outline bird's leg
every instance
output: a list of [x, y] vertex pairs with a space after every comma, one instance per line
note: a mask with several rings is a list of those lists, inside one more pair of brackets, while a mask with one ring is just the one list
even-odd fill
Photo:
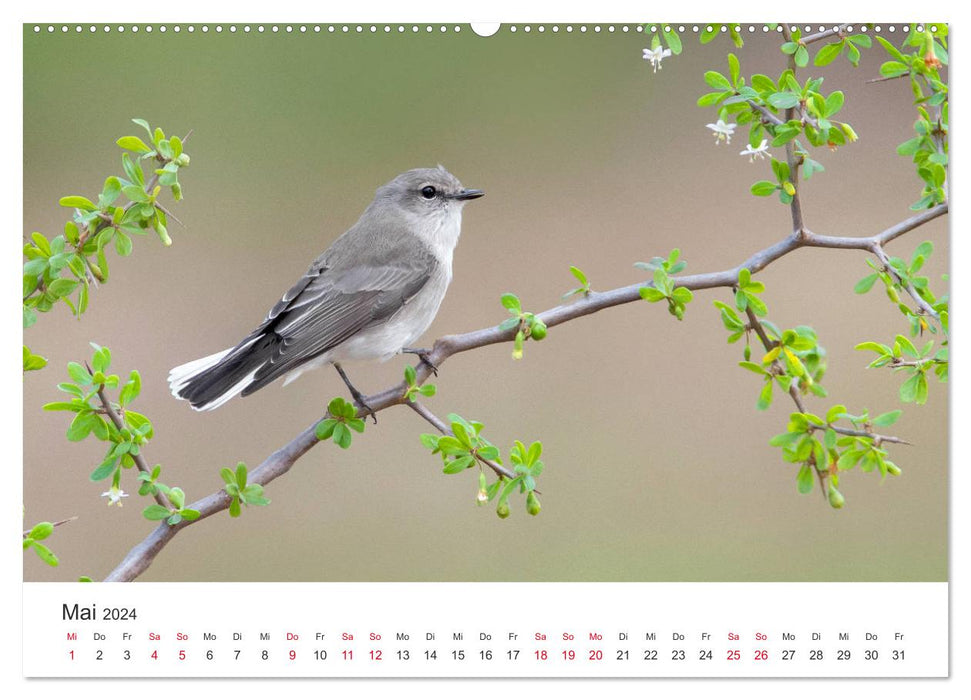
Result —
[[413, 354], [418, 356], [422, 364], [425, 364], [435, 376], [438, 376], [438, 368], [429, 360], [430, 349], [412, 348], [402, 348], [400, 352], [408, 354]]
[[365, 415], [370, 414], [375, 424], [377, 423], [376, 415], [372, 408], [366, 403], [364, 395], [353, 386], [344, 370], [339, 363], [334, 362], [333, 365], [346, 385], [355, 401], [365, 410]]

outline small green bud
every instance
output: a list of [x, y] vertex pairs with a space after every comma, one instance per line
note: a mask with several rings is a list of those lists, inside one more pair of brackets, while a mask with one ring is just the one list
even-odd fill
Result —
[[895, 303], [899, 303], [900, 299], [899, 294], [894, 286], [889, 286], [885, 289], [887, 289], [887, 295], [891, 301]]
[[159, 222], [155, 227], [161, 241], [164, 246], [169, 246], [173, 243], [167, 232], [167, 228]]
[[501, 501], [497, 507], [496, 512], [499, 518], [504, 519], [510, 516], [510, 509], [507, 501]]
[[187, 167], [190, 163], [190, 158], [187, 153], [183, 153], [174, 159], [174, 162], [181, 167]]
[[526, 503], [528, 513], [533, 516], [538, 515], [541, 510], [541, 505], [539, 500], [534, 491], [530, 491], [527, 496]]
[[902, 473], [900, 468], [897, 465], [890, 462], [886, 463], [887, 472], [894, 476], [898, 476]]
[[841, 509], [845, 503], [845, 499], [836, 487], [830, 482], [828, 490], [828, 497], [830, 505], [835, 509]]
[[514, 349], [511, 357], [515, 360], [523, 359], [523, 352], [524, 334], [522, 330], [519, 330], [515, 336], [514, 345]]
[[176, 201], [180, 201], [182, 198], [182, 189], [180, 184], [176, 182], [171, 187], [173, 197]]
[[543, 340], [547, 335], [547, 327], [545, 323], [537, 319], [533, 323], [530, 329], [530, 336], [537, 341]]
[[479, 488], [476, 499], [479, 506], [483, 505], [488, 502], [487, 481], [485, 474], [480, 471], [479, 476]]

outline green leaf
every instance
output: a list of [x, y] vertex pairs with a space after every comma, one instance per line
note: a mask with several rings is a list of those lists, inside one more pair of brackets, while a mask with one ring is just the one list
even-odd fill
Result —
[[910, 72], [910, 68], [902, 62], [896, 61], [889, 61], [882, 64], [879, 70], [882, 76], [888, 78], [894, 78], [902, 76]]
[[797, 486], [800, 493], [805, 494], [812, 491], [814, 483], [813, 471], [811, 466], [807, 463], [802, 465], [797, 475]]
[[739, 59], [732, 53], [728, 53], [728, 62], [730, 71], [731, 85], [738, 85], [740, 78], [740, 66]]
[[168, 518], [171, 514], [170, 510], [158, 504], [152, 504], [145, 508], [142, 513], [145, 518], [152, 521], [162, 520]]
[[30, 544], [40, 559], [51, 566], [57, 566], [59, 562], [57, 556], [53, 554], [50, 549], [38, 542], [33, 542]]
[[834, 91], [825, 100], [826, 116], [831, 117], [840, 111], [844, 103], [844, 93], [840, 91]]
[[511, 312], [520, 313], [521, 309], [521, 304], [519, 298], [514, 294], [510, 293], [506, 293], [501, 296], [501, 302], [504, 307]]
[[785, 109], [797, 107], [801, 100], [801, 96], [795, 93], [789, 92], [778, 92], [769, 96], [767, 101], [772, 106], [778, 109]]
[[666, 298], [662, 292], [653, 287], [641, 287], [639, 291], [641, 298], [646, 300], [649, 302], [654, 303]]
[[854, 292], [857, 294], [865, 294], [871, 289], [878, 278], [878, 274], [874, 273], [865, 277], [859, 281], [857, 283], [854, 287]]
[[922, 405], [926, 403], [928, 396], [928, 384], [926, 374], [922, 371], [916, 374], [917, 378], [915, 400], [918, 405]]
[[318, 423], [315, 429], [315, 434], [318, 440], [328, 440], [333, 434], [338, 421], [331, 418], [322, 420]]
[[822, 47], [817, 53], [814, 59], [814, 65], [819, 66], [824, 66], [830, 64], [841, 53], [843, 45], [841, 41], [836, 43], [828, 44]]
[[86, 438], [94, 428], [98, 418], [96, 415], [90, 412], [81, 412], [75, 417], [67, 431], [67, 439], [70, 441], [80, 441]]
[[443, 472], [447, 474], [454, 474], [459, 473], [472, 466], [475, 460], [471, 455], [464, 455], [450, 461], [443, 467]]
[[828, 410], [826, 416], [826, 423], [831, 424], [837, 421], [842, 415], [846, 413], [846, 405], [835, 405]]
[[766, 180], [762, 180], [753, 184], [750, 189], [751, 193], [756, 196], [772, 196], [778, 188], [777, 184]]
[[132, 239], [124, 233], [120, 231], [118, 231], [115, 236], [116, 253], [123, 257], [130, 255], [133, 249]]
[[662, 30], [665, 42], [673, 55], [680, 55], [682, 51], [682, 43], [678, 35], [671, 26], [664, 26]]
[[770, 78], [763, 74], [755, 74], [751, 76], [751, 86], [760, 93], [772, 92], [776, 92], [778, 89], [775, 82]]
[[136, 124], [144, 128], [150, 139], [153, 138], [153, 133], [147, 121], [143, 119], [138, 118], [134, 118], [130, 120]]
[[[922, 376], [922, 373], [916, 372], [903, 383], [900, 388], [899, 393], [900, 400], [905, 403], [913, 402], [917, 399], [919, 378]], [[926, 397], [926, 380], [925, 382], [925, 399]]]
[[841, 471], [845, 471], [853, 468], [859, 461], [863, 454], [863, 452], [856, 450], [847, 450], [841, 454], [837, 462], [837, 468]]
[[238, 462], [235, 472], [235, 482], [239, 489], [244, 489], [247, 484], [247, 468], [244, 462]]
[[138, 137], [134, 136], [120, 137], [116, 142], [121, 148], [142, 153], [146, 153], [153, 150]]
[[68, 196], [60, 199], [59, 202], [60, 206], [81, 209], [87, 211], [96, 211], [97, 207], [88, 199], [82, 196]]
[[123, 387], [119, 396], [119, 402], [124, 407], [131, 403], [140, 393], [141, 384], [140, 381], [140, 375], [137, 370], [131, 370], [128, 381]]
[[882, 355], [891, 355], [891, 349], [885, 345], [871, 341], [867, 341], [862, 343], [857, 344], [854, 349], [859, 350], [870, 350]]
[[777, 435], [770, 439], [769, 443], [771, 446], [784, 447], [791, 444], [802, 437], [802, 433], [794, 432], [785, 432]]
[[135, 185], [127, 185], [122, 188], [123, 193], [133, 202], [142, 203], [149, 203], [151, 200], [150, 196], [143, 190], [141, 186]]
[[825, 447], [829, 450], [835, 449], [837, 441], [837, 433], [831, 428], [827, 428], [824, 434], [824, 441]]
[[122, 154], [122, 164], [126, 175], [135, 185], [144, 186], [145, 182], [144, 178], [144, 174], [140, 163], [133, 163], [127, 152]]
[[41, 522], [33, 526], [28, 535], [31, 539], [38, 540], [44, 540], [52, 534], [54, 530], [53, 524], [49, 522]]
[[184, 506], [185, 500], [185, 493], [180, 487], [174, 487], [169, 490], [168, 495], [170, 500], [175, 508], [180, 509]]
[[716, 91], [707, 93], [698, 98], [696, 104], [700, 107], [709, 107], [719, 103], [732, 95], [732, 91]]
[[724, 90], [730, 90], [732, 86], [728, 79], [723, 75], [716, 71], [711, 70], [704, 73], [704, 78], [707, 84], [715, 89]]
[[421, 443], [427, 448], [434, 451], [439, 449], [439, 442], [440, 436], [432, 434], [421, 434], [420, 439]]
[[692, 301], [693, 297], [692, 291], [685, 287], [678, 287], [673, 290], [671, 296], [673, 300], [681, 304], [687, 304]]
[[902, 411], [898, 409], [880, 415], [873, 418], [871, 422], [874, 426], [885, 427], [893, 425], [898, 419], [902, 413]]
[[348, 449], [352, 442], [352, 435], [347, 426], [343, 423], [337, 423], [334, 429], [334, 433], [333, 438], [335, 443], [339, 445], [343, 449]]
[[772, 399], [772, 382], [766, 381], [760, 393], [756, 406], [758, 410], [766, 410], [771, 405]]
[[796, 50], [794, 54], [794, 60], [796, 65], [800, 67], [805, 67], [808, 63], [809, 56], [808, 51], [805, 46], [800, 44]]

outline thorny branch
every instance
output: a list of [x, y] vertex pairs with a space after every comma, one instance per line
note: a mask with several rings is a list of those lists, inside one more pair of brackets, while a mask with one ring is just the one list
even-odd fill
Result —
[[[801, 236], [794, 233], [775, 244], [757, 252], [735, 267], [716, 272], [674, 277], [675, 285], [695, 290], [735, 286], [740, 269], [747, 268], [754, 274], [787, 254], [804, 247], [869, 250], [876, 244], [882, 245], [948, 212], [948, 204], [940, 204], [869, 237], [820, 236], [805, 229]], [[181, 530], [229, 508], [231, 499], [223, 489], [188, 505], [201, 514], [198, 519], [171, 526], [163, 522], [129, 552], [124, 559], [107, 577], [106, 581], [132, 581], [146, 570], [158, 554]], [[646, 283], [638, 283], [602, 292], [592, 291], [586, 296], [539, 313], [537, 317], [550, 328], [606, 309], [642, 300], [639, 291]], [[249, 483], [256, 483], [264, 486], [287, 473], [300, 458], [319, 442], [315, 432], [316, 420], [288, 443], [274, 452], [249, 473]], [[441, 337], [435, 343], [428, 357], [429, 363], [439, 369], [450, 356], [495, 344], [514, 341], [516, 328], [504, 331], [495, 326], [466, 333]], [[421, 406], [405, 400], [406, 384], [402, 382], [364, 399], [375, 413], [402, 404], [408, 405], [437, 428], [447, 428], [443, 422]], [[421, 361], [415, 366], [417, 383], [424, 383], [432, 373], [429, 365]], [[884, 436], [883, 441], [901, 441]]]

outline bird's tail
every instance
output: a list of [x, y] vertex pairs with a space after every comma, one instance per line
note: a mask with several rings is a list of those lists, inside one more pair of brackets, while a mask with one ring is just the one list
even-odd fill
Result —
[[253, 380], [256, 374], [265, 362], [266, 358], [250, 351], [251, 347], [228, 348], [229, 349], [187, 363], [174, 368], [170, 371], [168, 379], [171, 392], [176, 398], [188, 400], [194, 409], [199, 411], [215, 409], [243, 391]]

